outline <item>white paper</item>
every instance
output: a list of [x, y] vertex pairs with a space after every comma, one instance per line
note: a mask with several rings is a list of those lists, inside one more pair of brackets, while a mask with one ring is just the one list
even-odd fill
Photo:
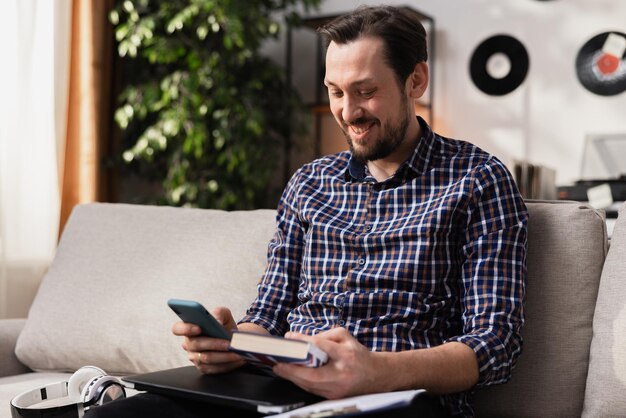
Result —
[[603, 52], [614, 56], [620, 60], [626, 50], [626, 38], [620, 35], [614, 33], [610, 33], [607, 37], [602, 49]]
[[425, 390], [409, 390], [405, 391], [382, 393], [378, 393], [353, 397], [330, 401], [324, 401], [284, 413], [271, 416], [274, 418], [317, 418], [339, 416], [350, 413], [370, 411], [396, 406], [402, 406], [409, 405], [414, 398]]
[[614, 201], [613, 200], [611, 188], [608, 183], [604, 183], [597, 186], [592, 187], [588, 188], [587, 193], [588, 201], [591, 206], [597, 209], [604, 209], [612, 205]]

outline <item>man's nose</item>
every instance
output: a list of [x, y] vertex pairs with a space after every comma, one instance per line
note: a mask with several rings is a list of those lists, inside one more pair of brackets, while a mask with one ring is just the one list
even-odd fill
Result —
[[343, 97], [342, 119], [348, 124], [362, 117], [364, 113], [361, 105], [359, 100], [354, 98], [349, 97], [347, 95]]

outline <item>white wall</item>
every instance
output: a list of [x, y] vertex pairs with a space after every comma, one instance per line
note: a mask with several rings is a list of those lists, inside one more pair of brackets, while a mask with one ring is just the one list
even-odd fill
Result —
[[[626, 133], [626, 92], [616, 96], [602, 97], [587, 91], [578, 81], [575, 70], [576, 55], [584, 43], [597, 34], [608, 31], [626, 32], [626, 0], [560, 0], [548, 1], [526, 0], [388, 0], [387, 4], [408, 5], [434, 17], [436, 22], [436, 41], [434, 82], [435, 96], [435, 128], [440, 134], [470, 141], [501, 158], [510, 167], [514, 160], [523, 159], [557, 169], [557, 184], [568, 184], [578, 179], [585, 137], [589, 134]], [[524, 43], [530, 58], [530, 69], [524, 83], [512, 93], [499, 97], [485, 95], [475, 87], [469, 76], [469, 61], [475, 47], [487, 38], [497, 34], [510, 34]], [[293, 79], [307, 102], [313, 100], [315, 36], [310, 30], [300, 29], [294, 35]], [[317, 15], [331, 15], [348, 11], [361, 4], [378, 5], [381, 1], [326, 0]], [[343, 138], [333, 130], [334, 140], [343, 146]]]

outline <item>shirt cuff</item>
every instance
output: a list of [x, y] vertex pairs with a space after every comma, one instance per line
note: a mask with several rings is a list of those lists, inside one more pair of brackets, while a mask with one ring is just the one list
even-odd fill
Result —
[[504, 383], [510, 379], [513, 361], [511, 357], [507, 353], [506, 347], [497, 336], [492, 333], [487, 332], [483, 334], [472, 334], [455, 337], [448, 340], [445, 342], [460, 342], [470, 347], [475, 353], [477, 359], [479, 370], [479, 379], [476, 387], [481, 387]]

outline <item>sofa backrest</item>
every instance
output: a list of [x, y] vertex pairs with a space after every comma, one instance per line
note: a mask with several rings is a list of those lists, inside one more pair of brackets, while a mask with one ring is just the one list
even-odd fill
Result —
[[522, 332], [524, 342], [523, 352], [513, 373], [511, 381], [506, 384], [479, 390], [476, 395], [476, 411], [478, 417], [579, 417], [582, 412], [588, 366], [594, 312], [600, 277], [607, 250], [606, 226], [603, 213], [585, 205], [573, 202], [538, 202], [528, 201], [527, 205], [529, 210], [528, 262], [528, 277], [525, 308], [526, 322]]
[[72, 371], [89, 364], [98, 366], [111, 374], [140, 373], [190, 364], [180, 346], [183, 340], [172, 335], [170, 330], [177, 317], [165, 304], [169, 298], [197, 299], [208, 308], [219, 306], [230, 306], [236, 318], [241, 317], [256, 294], [255, 286], [265, 268], [267, 245], [275, 228], [275, 210], [236, 212], [118, 204], [87, 204], [75, 207], [65, 228], [54, 259], [41, 284], [16, 347], [16, 354], [23, 363], [34, 370]]

